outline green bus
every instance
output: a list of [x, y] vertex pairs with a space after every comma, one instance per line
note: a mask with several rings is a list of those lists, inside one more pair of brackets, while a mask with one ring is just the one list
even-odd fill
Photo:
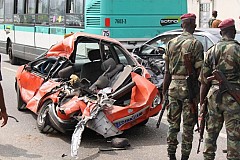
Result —
[[0, 53], [7, 53], [11, 64], [16, 64], [22, 59], [30, 61], [35, 59], [36, 57], [45, 52], [54, 44], [62, 40], [66, 34], [73, 32], [86, 32], [110, 37], [116, 39], [122, 43], [126, 48], [130, 50], [140, 45], [144, 42], [162, 32], [178, 28], [180, 28], [180, 15], [187, 12], [187, 0], [0, 0]]

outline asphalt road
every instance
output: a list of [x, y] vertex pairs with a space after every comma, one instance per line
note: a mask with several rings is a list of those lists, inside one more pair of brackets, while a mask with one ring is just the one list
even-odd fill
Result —
[[[66, 135], [58, 133], [48, 134], [41, 134], [36, 127], [36, 115], [29, 111], [23, 112], [19, 112], [17, 109], [16, 93], [14, 87], [16, 71], [18, 67], [10, 64], [7, 55], [2, 54], [2, 69], [3, 81], [1, 82], [4, 90], [5, 101], [7, 106], [8, 114], [17, 118], [20, 121], [18, 122], [10, 118], [6, 127], [0, 129], [0, 160], [26, 160], [30, 159], [37, 160], [59, 160], [63, 159], [66, 160], [73, 159], [70, 155], [70, 148], [71, 134]], [[124, 132], [121, 136], [129, 139], [131, 146], [126, 150], [99, 152], [99, 147], [106, 147], [111, 146], [109, 142], [101, 136], [89, 130], [85, 130], [82, 139], [79, 151], [79, 159], [84, 160], [90, 160], [94, 159], [101, 160], [123, 160], [121, 159], [130, 160], [148, 160], [153, 159], [166, 160], [168, 159], [167, 154], [166, 136], [168, 127], [166, 119], [166, 113], [165, 113], [159, 129], [155, 128], [158, 116], [150, 119], [146, 126], [136, 127]], [[221, 151], [226, 148], [226, 137], [225, 130], [223, 130], [220, 135], [218, 141], [218, 147], [216, 160], [222, 160], [226, 159], [226, 155]], [[192, 153], [189, 160], [202, 160], [203, 157], [202, 153], [196, 154], [199, 135], [195, 132]], [[180, 159], [180, 143], [177, 152], [177, 158]], [[181, 141], [181, 132], [179, 135], [179, 141]], [[203, 144], [201, 144], [201, 152], [203, 149]]]

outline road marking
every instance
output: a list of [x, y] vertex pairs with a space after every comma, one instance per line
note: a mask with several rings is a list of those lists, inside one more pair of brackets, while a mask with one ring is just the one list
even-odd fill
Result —
[[4, 69], [14, 72], [16, 72], [16, 70], [10, 68], [4, 67], [3, 66]]

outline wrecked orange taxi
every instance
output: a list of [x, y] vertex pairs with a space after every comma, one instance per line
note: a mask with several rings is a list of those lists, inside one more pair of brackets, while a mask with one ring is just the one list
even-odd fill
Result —
[[139, 64], [136, 60], [118, 41], [102, 36], [94, 35], [81, 32], [73, 34], [57, 44], [53, 46], [45, 53], [33, 61], [19, 67], [16, 76], [16, 88], [18, 104], [17, 109], [23, 111], [27, 109], [37, 114], [37, 126], [40, 131], [44, 133], [48, 133], [56, 130], [64, 133], [71, 130], [74, 130], [77, 125], [81, 125], [89, 128], [97, 132], [105, 137], [110, 137], [120, 134], [125, 130], [139, 124], [144, 124], [148, 121], [149, 117], [156, 116], [161, 109], [161, 98], [160, 93], [155, 84], [151, 83], [151, 76], [144, 67]]

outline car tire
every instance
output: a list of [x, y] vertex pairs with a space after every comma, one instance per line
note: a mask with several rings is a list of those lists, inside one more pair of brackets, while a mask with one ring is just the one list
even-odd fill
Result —
[[40, 132], [43, 133], [50, 133], [54, 131], [54, 128], [50, 125], [49, 118], [49, 108], [52, 104], [53, 102], [50, 100], [46, 100], [48, 101], [44, 102], [38, 113], [37, 120], [37, 126]]
[[7, 45], [7, 53], [9, 57], [9, 62], [13, 65], [19, 64], [18, 63], [18, 58], [17, 58], [13, 56], [12, 46], [12, 42], [10, 40]]
[[[58, 116], [56, 112], [56, 106], [52, 105], [49, 108], [49, 119], [52, 126], [54, 128], [58, 131], [65, 134], [69, 132], [72, 132], [74, 129], [78, 121], [74, 119], [64, 120], [63, 120], [60, 118]], [[70, 100], [73, 96], [73, 95], [69, 96], [68, 96], [63, 99], [60, 104], [61, 105]]]
[[26, 106], [26, 104], [22, 99], [19, 87], [16, 83], [17, 100], [18, 103], [17, 108], [19, 111], [23, 111], [27, 109]]

